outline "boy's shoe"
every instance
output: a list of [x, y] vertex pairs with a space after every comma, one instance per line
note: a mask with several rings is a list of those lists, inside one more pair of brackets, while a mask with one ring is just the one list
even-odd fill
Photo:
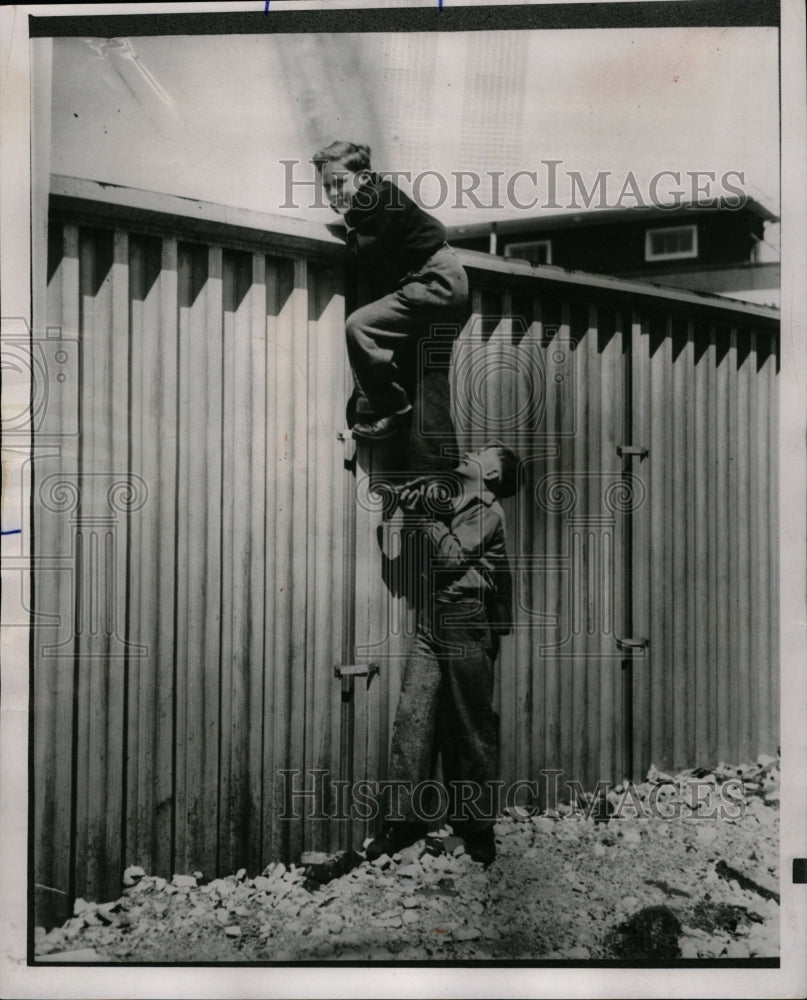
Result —
[[386, 824], [382, 831], [365, 849], [366, 860], [372, 861], [385, 854], [391, 856], [404, 848], [409, 846], [425, 836], [427, 829], [424, 824], [398, 821]]
[[354, 437], [370, 440], [381, 440], [392, 436], [403, 431], [408, 427], [411, 420], [412, 411], [411, 407], [403, 413], [395, 413], [379, 418], [372, 422], [356, 422], [352, 429]]
[[480, 863], [487, 869], [496, 859], [496, 850], [493, 827], [464, 835], [463, 838], [466, 850], [473, 861]]
[[353, 428], [356, 423], [371, 423], [378, 418], [369, 401], [359, 389], [355, 387], [346, 405], [346, 419], [348, 428]]

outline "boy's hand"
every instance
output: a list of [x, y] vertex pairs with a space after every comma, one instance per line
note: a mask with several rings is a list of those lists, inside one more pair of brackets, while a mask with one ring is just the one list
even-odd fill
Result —
[[427, 488], [425, 483], [407, 485], [402, 489], [398, 495], [398, 504], [405, 513], [419, 514], [424, 512], [424, 500], [426, 488]]

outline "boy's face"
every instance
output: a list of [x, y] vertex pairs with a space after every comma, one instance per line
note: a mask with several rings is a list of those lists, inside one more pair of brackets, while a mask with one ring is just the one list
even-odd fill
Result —
[[463, 458], [457, 467], [457, 471], [479, 475], [483, 481], [500, 480], [502, 475], [502, 462], [498, 449], [494, 447], [488, 447], [476, 451], [468, 452]]
[[364, 172], [354, 173], [338, 162], [329, 161], [323, 164], [321, 172], [321, 177], [324, 190], [332, 208], [341, 215], [345, 214], [350, 207], [351, 201], [358, 191], [360, 182]]

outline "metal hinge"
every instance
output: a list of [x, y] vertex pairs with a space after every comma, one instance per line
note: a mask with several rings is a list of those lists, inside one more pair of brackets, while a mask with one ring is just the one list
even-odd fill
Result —
[[643, 458], [645, 457], [650, 453], [646, 447], [626, 445], [618, 445], [616, 450], [619, 457], [636, 457]]

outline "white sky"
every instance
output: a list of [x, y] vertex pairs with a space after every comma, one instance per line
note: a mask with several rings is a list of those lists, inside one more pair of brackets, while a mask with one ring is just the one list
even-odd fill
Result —
[[[400, 100], [400, 86], [384, 71], [385, 36], [371, 34], [136, 37], [127, 46], [75, 38], [53, 39], [51, 171], [277, 213], [284, 200], [282, 159], [300, 159], [300, 176], [312, 176], [307, 161], [314, 149], [336, 137], [370, 143], [376, 169], [499, 170], [537, 169], [544, 184], [543, 159], [562, 159], [560, 170], [579, 170], [590, 186], [599, 170], [609, 170], [619, 179], [631, 170], [644, 187], [659, 170], [743, 171], [747, 193], [778, 209], [779, 133], [777, 38], [775, 29], [704, 28], [529, 32], [524, 76], [504, 84], [504, 108], [520, 108], [519, 114], [501, 116], [510, 124], [506, 149], [497, 141], [473, 163], [463, 153], [463, 129], [473, 124], [464, 66], [478, 51], [481, 33], [410, 34], [396, 38], [410, 66], [434, 66], [419, 87], [421, 113]], [[447, 206], [434, 212], [447, 222], [469, 222], [493, 215], [512, 217], [517, 211], [456, 213]], [[301, 212], [327, 222], [334, 219], [328, 209]]]

